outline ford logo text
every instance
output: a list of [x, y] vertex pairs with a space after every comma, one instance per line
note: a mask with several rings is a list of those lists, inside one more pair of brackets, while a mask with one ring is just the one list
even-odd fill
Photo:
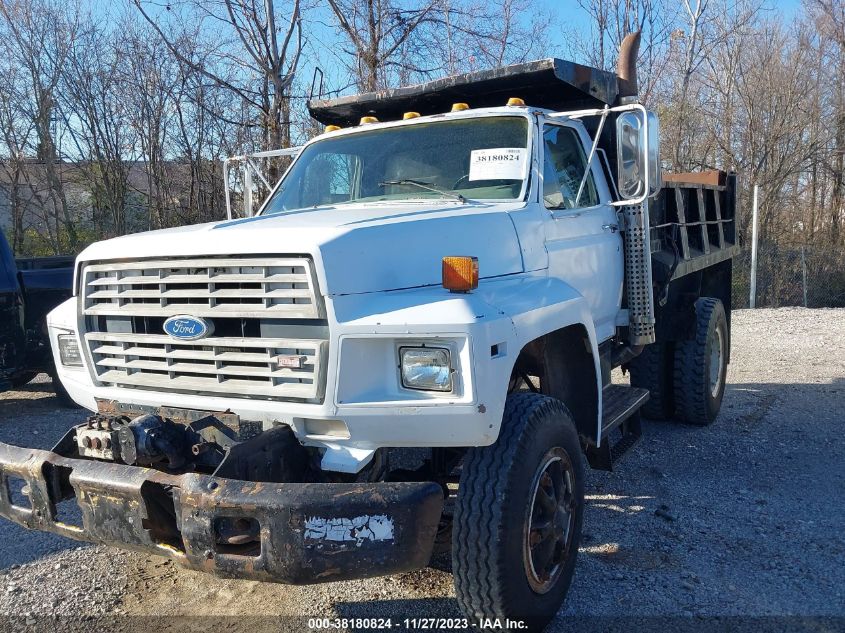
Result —
[[178, 315], [168, 318], [165, 322], [163, 328], [166, 334], [176, 339], [188, 341], [197, 340], [213, 334], [213, 324], [201, 318], [185, 315]]

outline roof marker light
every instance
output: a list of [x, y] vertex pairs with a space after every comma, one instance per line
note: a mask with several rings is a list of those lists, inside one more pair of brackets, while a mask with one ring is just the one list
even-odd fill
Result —
[[324, 133], [328, 133], [336, 131], [342, 129], [341, 126], [335, 125], [327, 125], [325, 128]]
[[363, 116], [360, 120], [359, 125], [363, 125], [367, 124], [378, 123], [379, 121], [377, 117], [373, 116]]
[[467, 103], [459, 102], [457, 103], [453, 103], [452, 107], [451, 108], [451, 112], [455, 112], [464, 111], [470, 109], [470, 107]]
[[507, 106], [525, 106], [525, 103], [523, 99], [516, 97], [510, 97], [507, 102]]
[[407, 120], [411, 119], [418, 118], [420, 117], [420, 113], [411, 111], [403, 113], [403, 120]]

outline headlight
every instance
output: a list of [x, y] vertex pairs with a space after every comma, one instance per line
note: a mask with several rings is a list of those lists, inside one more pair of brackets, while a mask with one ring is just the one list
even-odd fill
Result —
[[416, 347], [403, 347], [399, 349], [402, 386], [406, 388], [430, 391], [448, 392], [452, 390], [452, 375], [449, 349], [439, 348]]
[[75, 334], [62, 334], [58, 336], [58, 343], [59, 353], [62, 365], [67, 366], [82, 366], [82, 359]]

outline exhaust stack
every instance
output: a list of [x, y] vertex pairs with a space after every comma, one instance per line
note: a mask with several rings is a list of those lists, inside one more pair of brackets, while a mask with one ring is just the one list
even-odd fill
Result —
[[621, 44], [617, 64], [618, 94], [619, 100], [622, 104], [636, 99], [638, 95], [638, 85], [636, 65], [637, 61], [641, 38], [641, 31], [636, 31], [625, 36]]
[[[629, 325], [628, 345], [619, 361], [624, 362], [640, 353], [643, 347], [655, 341], [655, 314], [652, 279], [649, 209], [648, 198], [640, 204], [624, 206], [622, 212], [624, 219], [625, 278]], [[620, 104], [638, 103], [638, 86], [636, 65], [641, 38], [641, 31], [627, 34], [621, 43], [617, 66], [618, 100]]]

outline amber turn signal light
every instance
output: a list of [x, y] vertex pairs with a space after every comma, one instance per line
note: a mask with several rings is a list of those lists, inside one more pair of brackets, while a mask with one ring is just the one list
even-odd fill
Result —
[[442, 286], [452, 292], [468, 292], [478, 287], [479, 274], [478, 257], [462, 256], [448, 256], [443, 258], [442, 263]]

